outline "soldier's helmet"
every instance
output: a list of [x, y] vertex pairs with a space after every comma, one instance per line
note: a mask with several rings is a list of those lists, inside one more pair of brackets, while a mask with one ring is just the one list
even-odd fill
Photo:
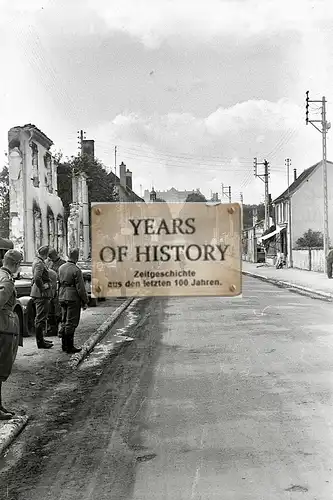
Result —
[[23, 258], [23, 256], [21, 252], [17, 250], [13, 249], [9, 249], [5, 254], [3, 260], [3, 265], [5, 265], [9, 263], [13, 265], [18, 265], [22, 262]]
[[49, 248], [48, 245], [45, 245], [38, 248], [38, 254], [42, 256], [46, 256], [47, 257], [49, 252]]

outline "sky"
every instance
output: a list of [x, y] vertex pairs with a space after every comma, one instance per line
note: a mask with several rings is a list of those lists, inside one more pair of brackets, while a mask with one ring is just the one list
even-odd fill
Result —
[[[221, 186], [231, 186], [232, 201], [238, 202], [242, 191], [244, 203], [258, 203], [264, 201], [264, 183], [254, 176], [253, 159], [269, 160], [271, 193], [274, 200], [287, 186], [286, 158], [291, 158], [291, 171], [296, 167], [298, 175], [306, 168], [322, 159], [321, 133], [305, 123], [305, 93], [308, 89], [311, 100], [327, 99], [327, 120], [333, 119], [333, 2], [329, 0], [88, 0], [0, 0], [0, 60], [3, 71], [0, 81], [0, 151], [5, 162], [8, 129], [32, 122], [54, 141], [54, 151], [61, 151], [65, 157], [78, 154], [78, 130], [84, 130], [87, 139], [95, 139], [95, 155], [111, 170], [123, 161], [132, 172], [134, 189], [140, 196], [144, 189], [199, 189], [209, 198], [212, 192], [221, 193]], [[333, 160], [333, 128], [327, 133], [328, 159]], [[320, 119], [320, 103], [310, 105], [310, 118]], [[258, 165], [258, 173], [262, 173], [263, 165]]]

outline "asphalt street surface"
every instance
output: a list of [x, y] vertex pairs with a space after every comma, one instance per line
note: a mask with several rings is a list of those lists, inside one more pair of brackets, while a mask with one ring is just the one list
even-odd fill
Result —
[[333, 353], [333, 304], [301, 296], [254, 279], [245, 278], [243, 299], [206, 298], [137, 300], [131, 319], [133, 341], [127, 343], [116, 356], [108, 357], [107, 338], [80, 370], [67, 380], [66, 386], [56, 390], [54, 398], [46, 404], [43, 419], [30, 425], [1, 464], [0, 478], [1, 498], [13, 500], [200, 500], [255, 500], [307, 498], [313, 500], [331, 500], [333, 496], [333, 435], [332, 431]]

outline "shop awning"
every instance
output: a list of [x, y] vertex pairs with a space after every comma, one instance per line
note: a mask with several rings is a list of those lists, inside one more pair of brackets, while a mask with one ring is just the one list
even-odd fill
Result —
[[267, 240], [275, 236], [281, 232], [285, 228], [278, 226], [276, 226], [276, 229], [270, 233], [263, 236], [259, 238], [258, 239], [259, 242]]

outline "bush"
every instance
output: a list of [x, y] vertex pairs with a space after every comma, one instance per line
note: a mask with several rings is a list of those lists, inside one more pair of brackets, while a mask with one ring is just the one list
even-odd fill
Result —
[[323, 234], [319, 231], [314, 231], [310, 229], [304, 233], [302, 237], [298, 238], [296, 242], [297, 248], [309, 248], [307, 249], [316, 248], [322, 248], [323, 246]]

